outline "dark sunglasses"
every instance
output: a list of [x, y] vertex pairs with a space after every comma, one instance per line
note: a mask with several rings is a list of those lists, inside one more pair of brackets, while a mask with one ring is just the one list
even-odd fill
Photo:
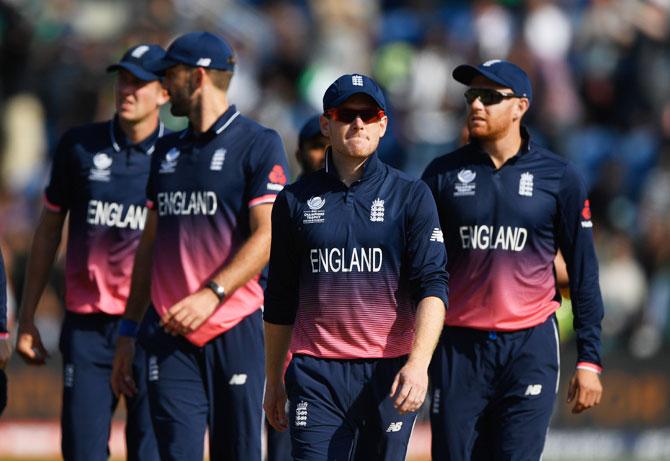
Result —
[[469, 88], [464, 94], [467, 103], [472, 104], [475, 100], [479, 99], [484, 106], [499, 104], [503, 99], [517, 98], [522, 97], [512, 93], [503, 93], [495, 89], [479, 88]]
[[371, 109], [357, 109], [333, 108], [325, 112], [326, 117], [330, 118], [337, 121], [345, 123], [353, 123], [357, 117], [360, 117], [363, 122], [367, 124], [380, 121], [385, 116], [385, 112], [379, 108]]

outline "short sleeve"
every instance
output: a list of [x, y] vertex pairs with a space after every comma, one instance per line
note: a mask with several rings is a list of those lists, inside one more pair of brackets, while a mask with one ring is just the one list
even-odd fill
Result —
[[288, 167], [286, 153], [279, 135], [274, 130], [265, 129], [258, 136], [253, 143], [246, 167], [248, 181], [246, 193], [248, 206], [251, 207], [266, 203], [274, 203], [277, 195], [284, 187], [287, 182]]
[[73, 145], [71, 132], [67, 132], [60, 140], [55, 151], [51, 167], [50, 179], [45, 191], [45, 206], [50, 210], [56, 212], [67, 212], [71, 205], [72, 191], [71, 192], [72, 180], [72, 167], [71, 162]]

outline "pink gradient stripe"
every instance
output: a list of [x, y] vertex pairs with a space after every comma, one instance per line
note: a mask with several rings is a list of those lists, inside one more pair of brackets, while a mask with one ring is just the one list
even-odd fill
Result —
[[49, 201], [45, 193], [44, 197], [45, 207], [51, 211], [56, 212], [60, 212], [62, 211], [62, 207]]
[[276, 199], [276, 195], [274, 194], [268, 194], [256, 198], [252, 200], [248, 203], [248, 207], [250, 208], [261, 204], [274, 203]]
[[578, 362], [576, 366], [577, 369], [583, 369], [595, 372], [595, 373], [600, 374], [602, 373], [603, 369], [602, 367], [596, 364], [591, 363], [587, 362]]

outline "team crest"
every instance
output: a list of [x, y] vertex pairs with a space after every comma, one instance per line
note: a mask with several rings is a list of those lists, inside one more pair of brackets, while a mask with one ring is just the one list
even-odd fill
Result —
[[214, 153], [210, 165], [210, 171], [221, 171], [226, 157], [226, 149], [217, 149]]
[[533, 181], [534, 175], [528, 172], [524, 172], [521, 176], [519, 182], [518, 194], [522, 196], [533, 197], [533, 189], [534, 183]]
[[384, 200], [377, 198], [372, 202], [370, 214], [370, 222], [384, 222]]
[[111, 172], [111, 167], [113, 162], [112, 157], [108, 154], [104, 152], [100, 152], [95, 154], [93, 158], [93, 167], [90, 171], [89, 179], [93, 181], [100, 181], [107, 182], [110, 180]]

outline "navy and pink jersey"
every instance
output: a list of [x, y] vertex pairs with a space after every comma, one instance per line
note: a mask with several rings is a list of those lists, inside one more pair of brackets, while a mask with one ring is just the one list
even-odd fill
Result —
[[449, 257], [450, 289], [450, 305], [445, 321], [447, 325], [494, 331], [513, 331], [533, 327], [543, 323], [560, 305], [553, 263], [558, 248], [567, 262], [580, 361], [599, 365], [601, 323], [603, 308], [598, 279], [598, 266], [593, 244], [591, 213], [584, 183], [572, 165], [562, 158], [525, 139], [521, 151], [497, 170], [489, 157], [475, 142], [436, 159], [427, 168], [423, 177], [431, 189], [437, 203]]
[[[251, 234], [249, 220], [250, 208], [263, 204], [272, 204], [286, 183], [287, 159], [279, 134], [241, 115], [233, 105], [207, 131], [197, 136], [191, 128], [168, 136], [157, 144], [147, 188], [148, 206], [157, 212], [158, 222], [152, 265], [151, 299], [156, 310], [161, 316], [178, 301], [199, 290], [228, 264]], [[203, 325], [186, 337], [195, 344], [201, 345], [234, 326], [247, 316], [260, 308], [263, 303], [263, 291], [258, 281], [259, 276], [255, 276], [243, 286], [228, 294], [223, 302]]]
[[69, 227], [66, 258], [66, 307], [69, 311], [84, 314], [101, 312], [114, 315], [123, 314], [130, 287], [130, 279], [135, 252], [146, 220], [145, 193], [155, 143], [166, 131], [161, 123], [147, 139], [137, 144], [130, 144], [115, 119], [106, 122], [91, 124], [71, 129], [61, 138], [54, 155], [50, 181], [45, 192], [45, 206], [53, 212], [69, 213]]
[[276, 324], [294, 325], [290, 349], [291, 353], [338, 359], [398, 357], [409, 353], [413, 344], [416, 305], [423, 297], [434, 296], [447, 301], [446, 254], [435, 203], [426, 185], [382, 163], [375, 154], [366, 161], [362, 178], [347, 188], [340, 180], [328, 152], [326, 168], [306, 176], [283, 190], [274, 206], [272, 220], [272, 244], [268, 282], [265, 294], [264, 321]]
[[0, 339], [4, 339], [9, 337], [8, 328], [7, 294], [7, 282], [3, 257], [0, 251]]

